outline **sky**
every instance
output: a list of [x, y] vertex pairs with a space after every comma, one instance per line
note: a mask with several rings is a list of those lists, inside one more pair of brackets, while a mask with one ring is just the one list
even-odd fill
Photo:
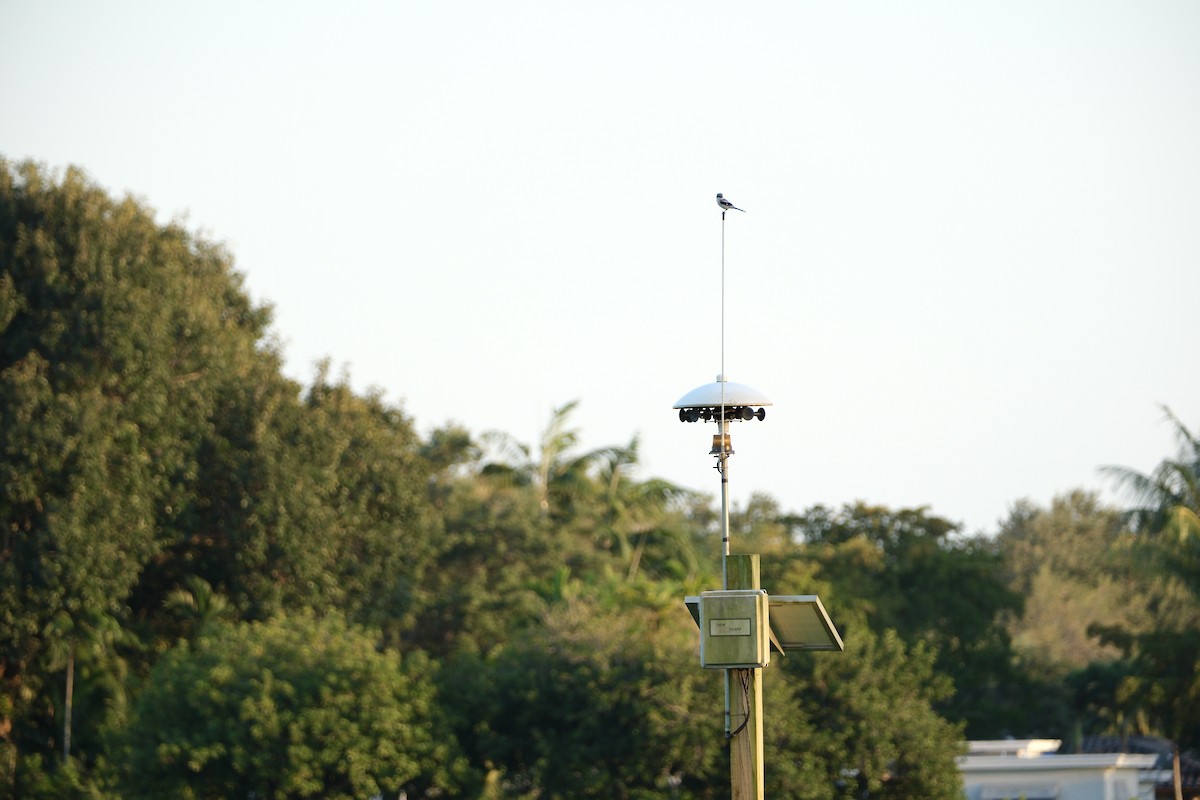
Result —
[[[554, 409], [573, 400], [582, 450], [639, 441], [642, 478], [659, 477], [719, 497], [709, 425], [679, 423], [673, 403], [721, 372], [771, 398], [766, 420], [735, 424], [729, 486], [736, 505], [763, 491], [789, 511], [854, 502], [929, 509], [973, 532], [993, 532], [1019, 499], [1044, 505], [1078, 487], [1123, 500], [1097, 468], [1110, 463], [1147, 471], [1177, 450], [1163, 404], [1194, 430], [1200, 426], [1200, 3], [1151, 0], [780, 2], [304, 2], [0, 0], [0, 157], [83, 168], [96, 183], [228, 247], [253, 299], [271, 305], [288, 375], [306, 384], [323, 358], [360, 391], [377, 390], [407, 412], [422, 435], [449, 423], [536, 444]], [[746, 210], [721, 219], [717, 191]]]

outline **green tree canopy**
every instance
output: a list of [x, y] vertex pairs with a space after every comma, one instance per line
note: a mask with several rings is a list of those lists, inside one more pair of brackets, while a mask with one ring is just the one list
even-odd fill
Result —
[[[496, 798], [722, 796], [728, 786], [719, 674], [698, 668], [695, 629], [680, 600], [718, 583], [717, 517], [710, 499], [638, 474], [639, 441], [580, 452], [570, 402], [556, 409], [536, 445], [448, 426], [421, 440], [408, 417], [376, 392], [360, 394], [322, 365], [308, 388], [283, 377], [267, 309], [248, 298], [229, 253], [131, 199], [114, 199], [73, 168], [61, 173], [0, 160], [0, 795], [55, 796], [369, 796], [374, 793]], [[960, 791], [952, 759], [960, 736], [1062, 735], [1069, 706], [1086, 726], [1162, 732], [1188, 744], [1196, 739], [1200, 440], [1169, 412], [1181, 449], [1149, 474], [1110, 469], [1132, 492], [1128, 531], [1087, 492], [1057, 498], [1049, 510], [1019, 503], [995, 540], [963, 536], [959, 526], [922, 508], [892, 509], [862, 503], [790, 514], [763, 493], [731, 512], [734, 551], [762, 553], [762, 583], [772, 594], [819, 593], [843, 631], [846, 653], [780, 659], [766, 671], [768, 783], [778, 797], [953, 797]]]
[[[1167, 419], [1174, 427], [1178, 442], [1178, 454], [1164, 459], [1149, 475], [1128, 468], [1110, 467], [1105, 469], [1129, 491], [1132, 503], [1126, 515], [1136, 535], [1130, 550], [1143, 570], [1142, 579], [1156, 591], [1150, 610], [1155, 616], [1155, 628], [1146, 630], [1131, 629], [1117, 625], [1097, 625], [1094, 629], [1108, 642], [1121, 648], [1128, 661], [1127, 673], [1117, 686], [1111, 704], [1120, 710], [1121, 719], [1134, 723], [1139, 731], [1163, 735], [1176, 742], [1176, 767], [1180, 749], [1200, 747], [1200, 598], [1200, 434], [1190, 431], [1167, 409]], [[1163, 575], [1170, 577], [1164, 587]]]
[[121, 786], [125, 797], [228, 798], [362, 798], [405, 790], [414, 798], [453, 789], [464, 766], [439, 714], [430, 661], [421, 657], [403, 661], [393, 652], [378, 650], [378, 637], [347, 625], [342, 618], [289, 615], [266, 622], [214, 626], [192, 643], [175, 648], [158, 662], [136, 703], [128, 726], [120, 733]]
[[[427, 491], [430, 471], [408, 418], [376, 395], [359, 396], [321, 370], [308, 392], [281, 375], [279, 355], [268, 334], [269, 310], [250, 302], [228, 252], [174, 224], [157, 224], [152, 211], [134, 199], [115, 200], [76, 169], [54, 174], [35, 165], [0, 164], [0, 543], [0, 768], [18, 751], [31, 756], [90, 744], [104, 715], [119, 715], [117, 690], [133, 656], [135, 674], [188, 627], [170, 608], [181, 590], [202, 587], [235, 617], [265, 619], [284, 609], [336, 610], [384, 629], [393, 643], [411, 635], [425, 598], [423, 576], [441, 545]], [[75, 690], [75, 675], [89, 679]]]
[[1145, 554], [1155, 556], [1155, 567], [1171, 572], [1188, 585], [1193, 594], [1200, 598], [1200, 432], [1192, 432], [1168, 408], [1164, 408], [1167, 419], [1174, 429], [1178, 445], [1177, 455], [1163, 459], [1148, 475], [1127, 467], [1110, 466], [1103, 469], [1129, 494], [1131, 505], [1126, 513], [1132, 529], [1146, 537]]
[[817, 564], [816, 577], [831, 586], [830, 600], [842, 608], [839, 614], [860, 612], [877, 635], [893, 629], [910, 646], [923, 641], [935, 652], [938, 672], [951, 678], [956, 691], [938, 707], [952, 719], [967, 721], [970, 736], [1003, 735], [1026, 725], [1023, 680], [1013, 672], [1011, 641], [1004, 624], [1008, 616], [1021, 611], [1021, 597], [1006, 585], [994, 544], [986, 539], [958, 537], [958, 526], [921, 508], [897, 510], [857, 503], [835, 511], [819, 505], [800, 515], [781, 518], [801, 545], [792, 551], [790, 558], [773, 557], [773, 564], [764, 566], [764, 586], [773, 592], [776, 572], [791, 569], [788, 561], [799, 559]]
[[454, 710], [458, 735], [473, 763], [489, 768], [489, 797], [596, 798], [720, 797], [727, 788], [727, 761], [721, 766], [721, 701], [717, 676], [697, 668], [695, 627], [673, 586], [659, 587], [640, 581], [631, 584], [616, 575], [591, 595], [567, 598], [548, 606], [541, 627], [530, 627], [488, 656], [461, 654], [441, 674], [443, 695]]
[[1133, 576], [1127, 559], [1121, 558], [1122, 527], [1119, 510], [1103, 507], [1095, 493], [1077, 491], [1055, 497], [1047, 510], [1024, 501], [1016, 504], [1002, 525], [996, 540], [1013, 590], [1026, 598], [1023, 614], [1012, 617], [1009, 626], [1016, 651], [1030, 667], [1055, 678], [1093, 662], [1115, 659], [1120, 653], [1088, 632], [1095, 623], [1114, 624], [1143, 630], [1150, 622], [1145, 604], [1131, 603], [1131, 598], [1145, 595], [1145, 589]]
[[67, 630], [83, 652], [96, 652], [109, 618], [122, 620], [145, 566], [178, 540], [198, 534], [188, 518], [199, 497], [237, 504], [237, 498], [195, 491], [210, 443], [229, 428], [254, 428], [254, 416], [241, 412], [251, 399], [287, 391], [278, 377], [278, 357], [265, 338], [270, 312], [249, 302], [227, 253], [174, 225], [157, 225], [152, 212], [133, 199], [114, 200], [75, 169], [56, 175], [29, 163], [14, 165], [0, 159], [0, 487], [0, 697], [0, 737], [33, 751], [58, 743], [70, 726], [54, 710], [46, 683], [69, 686], [70, 664], [53, 640]]
[[908, 647], [893, 630], [878, 634], [852, 619], [843, 621], [846, 651], [838, 654], [819, 653], [776, 659], [765, 672], [767, 692], [767, 795], [810, 800], [889, 798], [896, 800], [959, 800], [963, 788], [955, 760], [960, 751], [963, 727], [943, 720], [934, 707], [954, 692], [950, 680], [936, 671], [934, 653], [921, 643]]

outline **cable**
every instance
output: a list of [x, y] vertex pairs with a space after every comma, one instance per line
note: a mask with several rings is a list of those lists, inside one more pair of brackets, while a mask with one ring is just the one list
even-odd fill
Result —
[[743, 695], [743, 707], [745, 714], [743, 722], [733, 731], [727, 731], [726, 736], [727, 740], [736, 737], [740, 732], [746, 728], [750, 719], [750, 680], [751, 669], [740, 669], [739, 681], [742, 685]]

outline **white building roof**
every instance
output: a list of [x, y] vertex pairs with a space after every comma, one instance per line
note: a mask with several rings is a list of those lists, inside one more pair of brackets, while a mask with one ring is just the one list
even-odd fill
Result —
[[998, 740], [969, 742], [967, 755], [960, 757], [958, 763], [967, 800], [1153, 800], [1155, 783], [1161, 776], [1156, 768], [1157, 756], [1150, 754], [1111, 753], [1057, 754], [1061, 740]]

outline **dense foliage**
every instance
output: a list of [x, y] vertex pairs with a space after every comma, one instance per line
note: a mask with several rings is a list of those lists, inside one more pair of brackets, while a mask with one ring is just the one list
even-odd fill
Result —
[[[361, 395], [321, 368], [307, 387], [283, 377], [267, 310], [248, 299], [229, 253], [129, 199], [113, 199], [81, 174], [0, 161], [0, 795], [30, 797], [207, 797], [718, 798], [729, 794], [720, 675], [698, 668], [695, 628], [680, 599], [720, 583], [712, 500], [638, 473], [638, 441], [581, 453], [566, 403], [535, 446], [448, 426], [421, 438], [403, 412], [375, 394]], [[1019, 502], [995, 536], [972, 537], [929, 510], [854, 505], [789, 512], [776, 499], [757, 495], [731, 518], [736, 549], [762, 554], [763, 587], [774, 593], [819, 593], [843, 629], [846, 652], [780, 659], [765, 672], [767, 780], [771, 795], [804, 798], [951, 798], [961, 793], [955, 762], [963, 738], [1147, 731], [1196, 747], [1200, 675], [1196, 437], [1174, 418], [1182, 449], [1151, 476], [1115, 471], [1134, 491], [1127, 516], [1080, 490], [1045, 508]]]
[[159, 659], [131, 710], [130, 719], [114, 737], [124, 796], [149, 798], [258, 797], [354, 798], [397, 793], [403, 789], [453, 789], [453, 775], [463, 767], [434, 704], [429, 660], [417, 656], [404, 663], [394, 651], [378, 651], [374, 637], [350, 628], [336, 614], [322, 619], [282, 614], [267, 622], [212, 625], [195, 642], [178, 644]]

